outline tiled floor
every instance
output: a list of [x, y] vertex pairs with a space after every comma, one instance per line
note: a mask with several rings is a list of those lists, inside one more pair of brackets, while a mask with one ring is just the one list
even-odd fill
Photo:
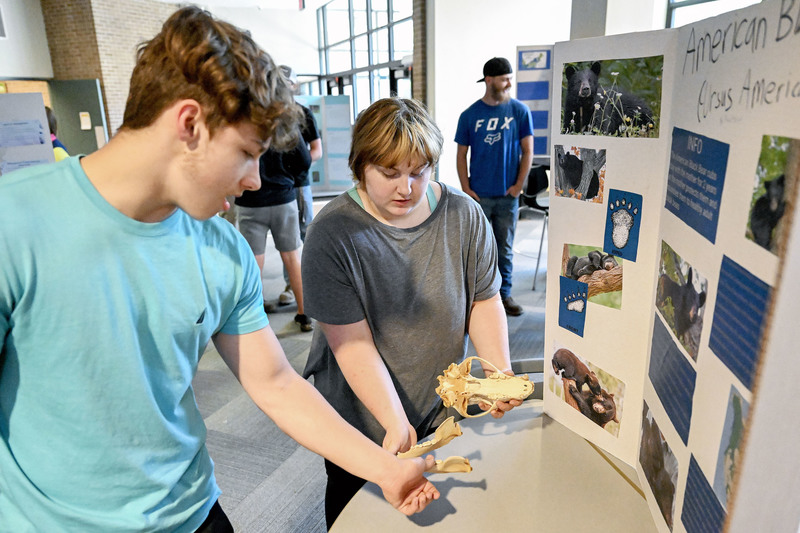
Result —
[[[283, 433], [270, 419], [254, 406], [211, 345], [201, 360], [194, 384], [196, 397], [208, 429], [207, 446], [216, 466], [216, 477], [223, 492], [220, 502], [239, 533], [264, 532], [287, 533], [313, 533], [325, 531], [323, 499], [324, 495], [325, 477], [322, 458], [300, 447]], [[531, 291], [542, 225], [540, 217], [527, 218], [523, 215], [518, 226], [515, 247], [513, 298], [526, 309], [522, 317], [508, 317], [511, 355], [516, 367], [525, 372], [541, 372], [544, 328], [544, 289], [546, 285], [546, 238], [535, 291]], [[305, 365], [312, 333], [302, 333], [293, 321], [296, 305], [288, 305], [270, 314], [270, 322], [292, 366], [299, 372]], [[267, 300], [276, 301], [285, 284], [282, 277], [282, 265], [272, 243], [268, 241], [265, 265], [261, 275]], [[536, 387], [541, 398], [541, 386]]]

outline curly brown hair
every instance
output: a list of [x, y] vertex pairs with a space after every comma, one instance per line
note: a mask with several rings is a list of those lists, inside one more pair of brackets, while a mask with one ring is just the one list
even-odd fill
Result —
[[130, 81], [130, 90], [120, 130], [134, 130], [148, 127], [171, 105], [180, 99], [194, 99], [202, 106], [205, 116], [205, 122], [212, 136], [219, 127], [248, 120], [255, 125], [262, 140], [272, 139], [272, 146], [277, 149], [287, 149], [296, 145], [298, 126], [302, 117], [301, 109], [295, 104], [289, 83], [269, 55], [260, 48], [247, 33], [226, 22], [214, 19], [209, 13], [193, 5], [178, 10], [169, 17], [158, 34], [152, 39], [140, 45], [137, 54], [137, 62]]

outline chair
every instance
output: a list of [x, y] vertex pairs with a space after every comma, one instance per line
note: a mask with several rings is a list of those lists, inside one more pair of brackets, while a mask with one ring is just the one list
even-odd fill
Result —
[[536, 196], [549, 188], [549, 179], [547, 173], [549, 169], [549, 165], [534, 165], [530, 170], [523, 193], [521, 193], [520, 197], [523, 209], [528, 209], [543, 214], [543, 224], [537, 261], [532, 290], [536, 290], [536, 279], [540, 265], [541, 253], [544, 239], [548, 224], [549, 216], [549, 198], [540, 199]]

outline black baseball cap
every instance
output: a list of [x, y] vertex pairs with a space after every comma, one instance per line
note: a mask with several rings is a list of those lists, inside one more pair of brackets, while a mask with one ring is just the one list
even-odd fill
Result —
[[494, 57], [486, 62], [483, 68], [483, 77], [476, 81], [479, 83], [485, 81], [485, 76], [499, 76], [513, 73], [512, 67], [510, 63], [507, 59], [500, 57]]

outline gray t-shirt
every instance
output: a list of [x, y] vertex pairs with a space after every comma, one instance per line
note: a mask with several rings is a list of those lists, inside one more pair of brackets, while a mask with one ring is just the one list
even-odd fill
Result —
[[[308, 230], [302, 257], [305, 312], [318, 321], [338, 325], [356, 323], [366, 318], [378, 350], [391, 376], [410, 423], [417, 428], [440, 405], [436, 392], [437, 378], [451, 363], [463, 360], [466, 350], [468, 323], [473, 302], [488, 299], [498, 292], [501, 281], [497, 268], [497, 252], [490, 226], [478, 204], [461, 192], [442, 185], [442, 195], [433, 213], [418, 227], [403, 229], [385, 225], [375, 219], [345, 193], [332, 200], [314, 219]], [[343, 376], [322, 331], [318, 327], [314, 335], [303, 377], [314, 376], [314, 385], [346, 420], [376, 442], [382, 442], [385, 431], [353, 393]]]

